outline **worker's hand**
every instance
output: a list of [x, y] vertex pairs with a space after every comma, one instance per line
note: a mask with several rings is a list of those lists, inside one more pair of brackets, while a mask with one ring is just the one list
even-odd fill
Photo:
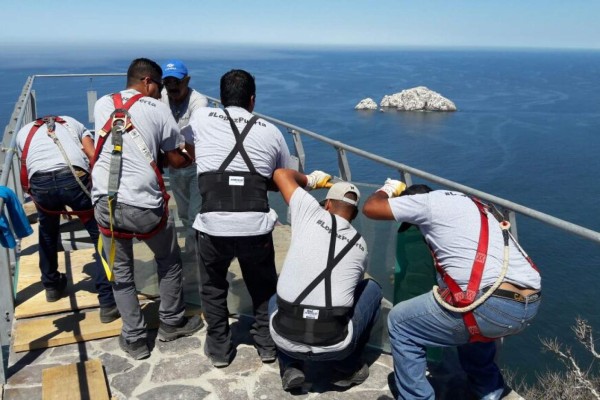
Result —
[[406, 184], [399, 180], [395, 180], [388, 178], [385, 182], [383, 186], [377, 191], [385, 192], [388, 196], [390, 198], [399, 196], [406, 188]]
[[328, 188], [332, 186], [331, 179], [332, 179], [331, 175], [319, 170], [316, 170], [305, 176], [307, 177], [307, 182], [306, 189], [309, 190], [321, 188]]

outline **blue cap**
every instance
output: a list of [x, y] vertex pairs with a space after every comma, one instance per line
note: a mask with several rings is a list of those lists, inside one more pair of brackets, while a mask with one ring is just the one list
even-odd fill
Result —
[[162, 78], [164, 79], [168, 77], [174, 77], [178, 79], [184, 79], [188, 74], [188, 69], [181, 60], [173, 59], [166, 62], [162, 68], [163, 70], [163, 74]]

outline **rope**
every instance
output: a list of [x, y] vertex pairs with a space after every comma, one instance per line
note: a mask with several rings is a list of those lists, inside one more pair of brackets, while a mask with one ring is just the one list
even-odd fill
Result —
[[509, 243], [508, 238], [509, 234], [508, 230], [510, 227], [510, 223], [506, 221], [502, 221], [500, 224], [504, 239], [504, 257], [502, 269], [495, 283], [479, 298], [470, 305], [463, 307], [456, 307], [446, 302], [441, 296], [438, 291], [439, 287], [436, 285], [433, 286], [433, 295], [437, 302], [443, 307], [449, 311], [460, 313], [465, 313], [473, 310], [485, 302], [502, 283], [508, 270], [509, 258]]

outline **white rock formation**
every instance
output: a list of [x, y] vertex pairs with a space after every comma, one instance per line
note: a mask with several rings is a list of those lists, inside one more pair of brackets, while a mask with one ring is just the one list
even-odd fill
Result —
[[454, 103], [441, 95], [423, 86], [413, 88], [404, 90], [398, 93], [384, 96], [380, 103], [380, 107], [396, 107], [398, 110], [409, 111], [421, 110], [426, 111], [456, 111], [457, 109]]
[[366, 98], [362, 100], [355, 106], [355, 109], [360, 110], [377, 110], [378, 107], [375, 101], [371, 98]]

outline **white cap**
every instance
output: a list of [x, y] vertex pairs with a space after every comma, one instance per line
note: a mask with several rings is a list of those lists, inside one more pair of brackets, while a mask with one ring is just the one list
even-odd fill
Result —
[[[343, 201], [352, 205], [357, 206], [360, 200], [360, 192], [357, 187], [353, 184], [348, 182], [337, 182], [330, 188], [326, 196], [326, 200], [338, 200]], [[354, 193], [357, 198], [356, 200], [346, 197], [346, 193]]]

